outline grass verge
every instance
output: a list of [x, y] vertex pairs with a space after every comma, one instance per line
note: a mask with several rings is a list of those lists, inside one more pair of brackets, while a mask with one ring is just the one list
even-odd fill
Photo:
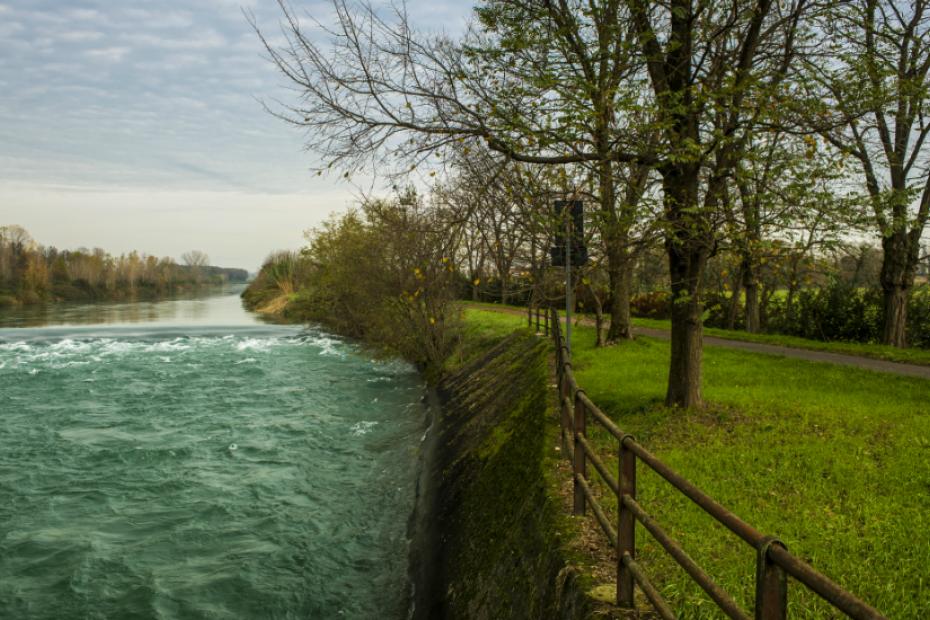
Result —
[[[671, 410], [662, 406], [669, 353], [667, 341], [645, 338], [606, 349], [595, 349], [593, 329], [581, 326], [575, 332], [573, 365], [580, 385], [604, 411], [672, 467], [763, 532], [780, 537], [793, 552], [888, 615], [897, 618], [930, 618], [930, 384], [925, 380], [715, 347], [705, 347], [705, 394], [710, 406], [703, 412]], [[639, 479], [639, 498], [642, 504], [745, 609], [752, 610], [754, 552], [642, 466]], [[720, 617], [712, 603], [640, 528], [638, 553], [663, 592], [683, 618]], [[524, 317], [471, 309], [466, 312], [468, 330], [496, 335], [526, 325]], [[793, 582], [789, 588], [789, 616], [799, 618], [826, 618], [838, 615], [803, 587]], [[613, 456], [615, 448], [602, 434], [591, 434], [605, 456]], [[606, 511], [615, 519], [616, 507], [605, 494]]]
[[[917, 348], [902, 349], [880, 344], [834, 341], [828, 342], [778, 334], [747, 333], [742, 331], [705, 327], [703, 332], [707, 336], [742, 341], [851, 355], [896, 362], [930, 366], [930, 350]], [[668, 331], [670, 327], [670, 320], [633, 318], [634, 326]], [[525, 307], [478, 302], [468, 302], [468, 307], [495, 309], [505, 308], [526, 312]], [[593, 315], [582, 313], [583, 317], [593, 320]]]

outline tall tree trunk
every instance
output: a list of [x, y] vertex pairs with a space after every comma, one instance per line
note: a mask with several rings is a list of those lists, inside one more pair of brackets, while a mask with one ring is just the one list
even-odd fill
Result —
[[902, 348], [907, 346], [907, 309], [910, 291], [916, 271], [916, 260], [917, 252], [912, 252], [909, 235], [902, 231], [897, 231], [882, 239], [883, 251], [883, 259], [881, 273], [881, 284], [883, 293], [884, 309], [883, 316], [884, 322], [882, 340], [884, 344]]
[[773, 291], [768, 285], [763, 284], [760, 292], [759, 313], [759, 327], [761, 332], [768, 328], [769, 318], [769, 311], [770, 303]]
[[799, 285], [799, 269], [800, 271], [799, 259], [796, 257], [791, 259], [791, 268], [788, 280], [788, 287], [785, 306], [785, 317], [787, 325], [792, 325], [794, 320], [794, 301]]
[[625, 247], [609, 246], [608, 251], [608, 272], [610, 284], [610, 310], [611, 318], [607, 338], [608, 342], [633, 339], [630, 305], [632, 278], [633, 262]]
[[702, 317], [703, 307], [699, 297], [700, 292], [698, 272], [703, 270], [697, 263], [704, 262], [699, 253], [685, 248], [676, 248], [670, 243], [668, 250], [672, 283], [671, 326], [671, 355], [666, 404], [685, 408], [700, 407], [702, 403], [701, 385], [702, 377], [702, 354], [703, 334]]
[[759, 333], [761, 323], [760, 316], [760, 310], [758, 285], [754, 280], [746, 283], [745, 288], [745, 331], [749, 333]]
[[603, 304], [599, 296], [593, 287], [589, 286], [589, 291], [594, 301], [595, 309], [596, 346], [598, 348], [606, 346], [606, 341], [604, 337], [604, 321]]
[[726, 325], [728, 330], [734, 330], [736, 326], [736, 321], [739, 311], [739, 302], [742, 291], [743, 277], [742, 273], [740, 273], [734, 284], [727, 312], [727, 321]]
[[[628, 228], [617, 216], [615, 179], [613, 163], [606, 159], [598, 164], [598, 182], [600, 219], [605, 247], [609, 283], [611, 311], [611, 320], [607, 337], [608, 343], [632, 338], [632, 332], [630, 316], [630, 291], [632, 267], [628, 247]], [[608, 144], [605, 138], [603, 144]]]
[[883, 287], [884, 307], [884, 318], [883, 343], [889, 345], [902, 348], [907, 346], [906, 328], [907, 322], [907, 308], [910, 290], [899, 285], [888, 287]]
[[745, 291], [745, 331], [749, 333], [757, 333], [760, 328], [759, 288], [751, 256], [744, 256], [742, 268], [743, 284]]
[[701, 288], [703, 275], [710, 249], [707, 239], [707, 223], [695, 208], [698, 202], [699, 167], [693, 163], [670, 167], [663, 172], [666, 211], [671, 227], [666, 239], [672, 293], [671, 308], [671, 355], [666, 402], [668, 406], [691, 408], [702, 406], [702, 357], [703, 337]]
[[744, 235], [739, 244], [739, 250], [741, 257], [741, 276], [746, 298], [744, 311], [745, 325], [745, 331], [749, 333], [758, 333], [760, 326], [759, 294], [754, 257], [754, 248], [758, 248], [761, 237], [761, 226], [760, 222], [762, 209], [759, 191], [754, 192], [744, 178], [737, 181], [745, 228]]

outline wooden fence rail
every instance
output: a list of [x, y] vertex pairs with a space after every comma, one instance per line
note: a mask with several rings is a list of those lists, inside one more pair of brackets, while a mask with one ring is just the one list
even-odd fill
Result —
[[[634, 608], [634, 584], [638, 586], [661, 618], [675, 619], [674, 612], [651, 582], [644, 568], [636, 559], [636, 524], [640, 524], [707, 594], [726, 616], [735, 619], [778, 620], [786, 618], [789, 575], [851, 618], [866, 620], [885, 619], [882, 614], [789, 552], [784, 543], [772, 536], [765, 535], [735, 515], [677, 473], [637, 442], [633, 436], [623, 431], [591, 401], [574, 379], [568, 348], [563, 341], [559, 315], [555, 309], [541, 310], [538, 306], [535, 310], [536, 330], [552, 336], [555, 347], [563, 451], [573, 466], [573, 515], [585, 515], [587, 507], [616, 551], [617, 563], [617, 604], [624, 608]], [[755, 596], [754, 614], [749, 614], [694, 561], [681, 546], [637, 501], [637, 465], [645, 465], [751, 547], [756, 553]], [[587, 430], [589, 422], [598, 424], [617, 441], [617, 477], [612, 474], [610, 468], [589, 442]], [[618, 512], [616, 527], [610, 521], [592, 489], [588, 472], [589, 463], [616, 497]], [[532, 328], [533, 311], [528, 312], [528, 322]]]

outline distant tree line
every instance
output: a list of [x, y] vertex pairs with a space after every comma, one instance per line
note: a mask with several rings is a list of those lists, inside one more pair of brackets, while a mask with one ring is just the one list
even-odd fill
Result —
[[244, 282], [248, 276], [247, 271], [209, 266], [207, 256], [201, 252], [192, 252], [185, 255], [185, 264], [179, 264], [170, 258], [160, 258], [135, 252], [114, 256], [98, 248], [93, 249], [63, 250], [38, 244], [24, 228], [14, 225], [0, 227], [0, 306], [61, 301], [86, 301], [135, 298], [148, 298], [230, 281]]

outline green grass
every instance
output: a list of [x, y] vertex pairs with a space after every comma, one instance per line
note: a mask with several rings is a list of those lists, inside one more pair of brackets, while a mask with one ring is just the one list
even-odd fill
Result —
[[[930, 618], [930, 381], [707, 346], [704, 357], [706, 412], [684, 412], [663, 407], [669, 351], [667, 341], [645, 338], [606, 349], [594, 349], [592, 328], [577, 328], [573, 364], [579, 384], [604, 411], [672, 467], [758, 529], [783, 540], [791, 551], [892, 618]], [[640, 465], [639, 501], [746, 610], [752, 610], [755, 552]], [[667, 598], [685, 618], [721, 617], [712, 603], [640, 528], [638, 532], [638, 554]], [[815, 595], [793, 581], [789, 587], [789, 616], [801, 618], [840, 617]], [[525, 325], [525, 318], [469, 309], [466, 314], [470, 331], [495, 335]], [[591, 433], [606, 458], [615, 454], [615, 446], [603, 433]], [[608, 513], [615, 519], [615, 503], [605, 498]]]
[[[734, 340], [763, 343], [812, 350], [860, 356], [897, 362], [930, 366], [930, 350], [917, 348], [901, 349], [885, 345], [835, 341], [827, 342], [777, 334], [752, 334], [743, 331], [704, 327], [705, 335]], [[634, 326], [657, 329], [670, 330], [670, 320], [633, 318]], [[469, 302], [468, 307], [496, 309], [507, 308], [525, 312], [525, 307], [511, 306], [480, 302]], [[593, 318], [592, 314], [582, 313], [585, 318]]]
[[[930, 365], [930, 350], [917, 348], [901, 349], [885, 345], [836, 341], [827, 342], [777, 334], [754, 334], [736, 330], [704, 327], [705, 335], [734, 340], [763, 343], [812, 350], [854, 355], [897, 362], [924, 365]], [[670, 321], [666, 320], [644, 319], [636, 318], [633, 325], [666, 330], [670, 330]]]

